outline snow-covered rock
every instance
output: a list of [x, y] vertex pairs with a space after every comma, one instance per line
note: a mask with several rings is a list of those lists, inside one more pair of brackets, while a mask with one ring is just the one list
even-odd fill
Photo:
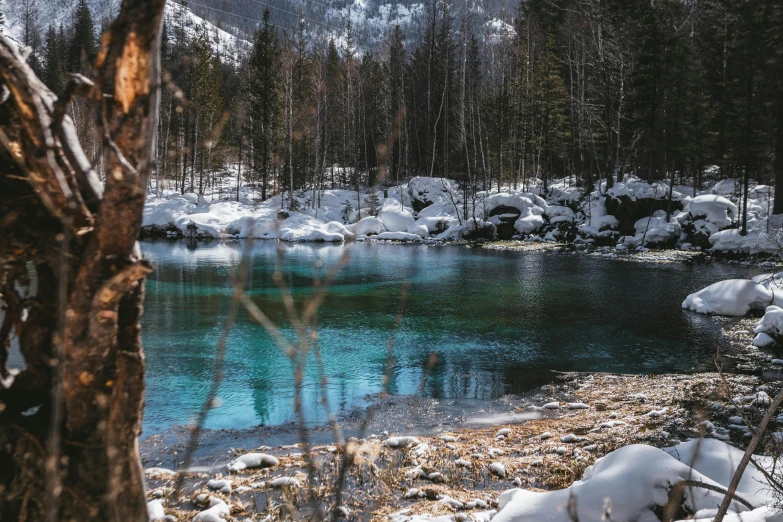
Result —
[[412, 436], [400, 436], [396, 437], [390, 437], [383, 443], [387, 446], [394, 448], [399, 448], [419, 444], [420, 440], [416, 437]]
[[385, 203], [380, 212], [379, 216], [387, 231], [392, 232], [406, 232], [415, 225], [415, 221], [413, 215], [403, 207], [400, 202], [390, 201]]
[[762, 309], [773, 303], [783, 302], [783, 294], [779, 298], [763, 285], [751, 280], [731, 279], [715, 283], [695, 293], [688, 295], [682, 304], [682, 308], [688, 309], [699, 313], [732, 316], [744, 316], [752, 309]]
[[242, 455], [233, 461], [228, 468], [230, 471], [235, 472], [250, 468], [265, 468], [279, 466], [279, 460], [274, 456], [263, 453], [254, 452]]
[[226, 516], [230, 514], [230, 508], [226, 503], [221, 500], [221, 501], [215, 503], [207, 509], [199, 513], [194, 517], [193, 522], [224, 522]]
[[506, 470], [504, 466], [501, 462], [493, 462], [489, 467], [489, 472], [492, 474], [501, 478], [506, 478]]
[[148, 502], [147, 503], [148, 522], [162, 522], [165, 518], [165, 514], [162, 502], [160, 499], [155, 499]]
[[702, 218], [706, 221], [713, 224], [720, 229], [727, 227], [738, 217], [738, 210], [736, 205], [726, 198], [718, 195], [701, 195], [695, 197], [690, 201], [688, 209], [691, 215], [695, 218]]
[[382, 220], [373, 216], [369, 216], [362, 219], [356, 223], [347, 227], [357, 236], [363, 236], [376, 235], [386, 230]]
[[[600, 521], [610, 505], [612, 520], [657, 521], [653, 509], [667, 504], [671, 487], [685, 480], [700, 481], [725, 488], [730, 480], [737, 462], [741, 459], [741, 451], [713, 438], [685, 442], [665, 451], [646, 445], [631, 445], [622, 447], [599, 459], [585, 471], [583, 479], [562, 490], [543, 492], [535, 492], [518, 489], [504, 493], [498, 501], [502, 508], [492, 522], [570, 522], [568, 505], [572, 501], [579, 520]], [[755, 506], [762, 507], [769, 501], [768, 484], [760, 472], [749, 467], [737, 491]], [[693, 512], [706, 509], [713, 509], [722, 502], [723, 495], [703, 488], [684, 488], [684, 504]], [[732, 502], [729, 513], [749, 513], [748, 508], [737, 502]], [[769, 512], [760, 521], [780, 520], [774, 510]], [[760, 457], [762, 466], [771, 469], [772, 458]]]

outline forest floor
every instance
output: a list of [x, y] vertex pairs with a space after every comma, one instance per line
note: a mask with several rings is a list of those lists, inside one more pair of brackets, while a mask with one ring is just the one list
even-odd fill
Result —
[[[705, 436], [728, 441], [741, 448], [749, 439], [749, 430], [736, 422], [737, 408], [732, 398], [764, 391], [773, 397], [781, 383], [760, 376], [712, 373], [650, 376], [570, 373], [557, 375], [552, 382], [524, 395], [505, 397], [468, 414], [434, 399], [407, 396], [378, 399], [370, 410], [354, 411], [340, 419], [349, 448], [357, 456], [348, 470], [342, 498], [349, 520], [375, 520], [408, 508], [417, 514], [466, 514], [496, 508], [500, 492], [516, 487], [534, 490], [561, 489], [580, 479], [585, 468], [618, 447], [639, 443], [665, 448], [691, 438]], [[167, 514], [178, 520], [192, 520], [211, 496], [225, 501], [231, 508], [232, 520], [271, 520], [309, 518], [316, 510], [332, 507], [342, 449], [334, 443], [328, 426], [309, 431], [313, 468], [308, 472], [305, 446], [299, 441], [295, 425], [245, 431], [206, 431], [202, 436], [202, 443], [185, 481], [184, 501], [174, 501], [172, 486], [175, 476], [166, 471], [147, 470], [150, 498], [161, 498]], [[163, 435], [154, 435], [141, 442], [145, 468], [165, 466], [183, 455], [187, 431], [183, 429]], [[277, 456], [281, 464], [272, 468], [229, 473], [225, 464], [247, 451], [260, 451]], [[765, 407], [751, 403], [742, 407], [749, 422], [758, 422]], [[390, 447], [389, 434], [416, 436], [401, 448]], [[275, 478], [292, 477], [294, 487], [273, 487]], [[501, 463], [505, 471], [505, 478], [489, 471], [492, 463]], [[206, 485], [211, 479], [226, 479], [226, 484]], [[220, 493], [213, 488], [231, 485]]]

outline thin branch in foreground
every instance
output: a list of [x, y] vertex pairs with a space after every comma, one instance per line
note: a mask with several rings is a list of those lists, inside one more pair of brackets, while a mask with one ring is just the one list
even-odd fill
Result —
[[714, 522], [722, 522], [734, 497], [737, 488], [747, 466], [751, 459], [754, 452], [772, 417], [783, 402], [783, 387], [770, 404], [762, 420], [752, 438], [730, 482], [725, 496], [714, 519]]
[[[222, 332], [217, 344], [215, 356], [215, 368], [213, 378], [206, 398], [200, 410], [195, 424], [192, 428], [182, 463], [183, 471], [188, 471], [195, 449], [198, 444], [198, 439], [209, 412], [214, 406], [218, 391], [224, 376], [224, 367], [228, 338], [235, 323], [244, 288], [248, 273], [250, 241], [246, 240], [238, 272], [235, 275], [232, 295]], [[173, 498], [178, 498], [184, 482], [185, 474], [179, 473], [175, 484]]]

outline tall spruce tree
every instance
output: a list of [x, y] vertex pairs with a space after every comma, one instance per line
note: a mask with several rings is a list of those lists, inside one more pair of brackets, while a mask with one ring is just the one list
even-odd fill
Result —
[[80, 0], [75, 11], [74, 16], [73, 36], [70, 43], [70, 47], [68, 51], [68, 60], [67, 64], [69, 71], [74, 72], [85, 73], [89, 71], [96, 58], [97, 48], [95, 29], [90, 10], [85, 0]]
[[64, 33], [62, 27], [59, 33], [55, 30], [54, 26], [50, 25], [47, 30], [45, 37], [43, 51], [43, 72], [42, 79], [53, 92], [60, 92], [64, 84], [63, 50], [65, 44], [64, 40]]
[[275, 150], [275, 141], [281, 113], [280, 106], [280, 94], [281, 82], [279, 62], [280, 58], [280, 48], [274, 25], [270, 21], [270, 13], [267, 8], [264, 12], [262, 26], [254, 33], [252, 50], [250, 55], [248, 79], [245, 93], [249, 101], [249, 114], [246, 120], [247, 130], [252, 146], [252, 167], [254, 175], [260, 182], [262, 199], [266, 200], [271, 166], [271, 157]]

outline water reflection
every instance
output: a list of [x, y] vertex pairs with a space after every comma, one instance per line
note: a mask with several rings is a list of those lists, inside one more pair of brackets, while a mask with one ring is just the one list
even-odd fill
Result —
[[[423, 393], [432, 397], [484, 399], [525, 391], [542, 383], [548, 370], [570, 370], [654, 373], [708, 369], [717, 346], [728, 346], [714, 320], [681, 311], [680, 303], [687, 293], [723, 278], [748, 276], [747, 269], [723, 265], [699, 267], [631, 263], [577, 256], [529, 253], [525, 254], [453, 247], [356, 244], [352, 246], [297, 244], [287, 245], [283, 273], [299, 303], [312, 292], [312, 282], [351, 247], [349, 264], [340, 272], [319, 315], [319, 341], [329, 382], [327, 397], [335, 410], [361, 405], [366, 395], [378, 392], [386, 367], [386, 342], [392, 330], [401, 290], [406, 281], [412, 284], [404, 318], [395, 341], [395, 361], [389, 388], [395, 394]], [[145, 416], [145, 432], [188, 422], [204, 397], [212, 376], [214, 351], [231, 291], [229, 278], [240, 262], [241, 244], [199, 244], [196, 248], [183, 242], [144, 242], [143, 249], [156, 266], [147, 286], [143, 334], [147, 354], [149, 383]], [[292, 366], [264, 330], [242, 313], [229, 338], [225, 380], [219, 393], [223, 406], [211, 412], [207, 427], [220, 428], [283, 423], [292, 420]], [[273, 278], [276, 243], [257, 241], [250, 246], [251, 267], [247, 293], [293, 339]], [[309, 364], [302, 393], [308, 420], [324, 422], [317, 368]], [[434, 365], [427, 365], [431, 353], [438, 355]]]

